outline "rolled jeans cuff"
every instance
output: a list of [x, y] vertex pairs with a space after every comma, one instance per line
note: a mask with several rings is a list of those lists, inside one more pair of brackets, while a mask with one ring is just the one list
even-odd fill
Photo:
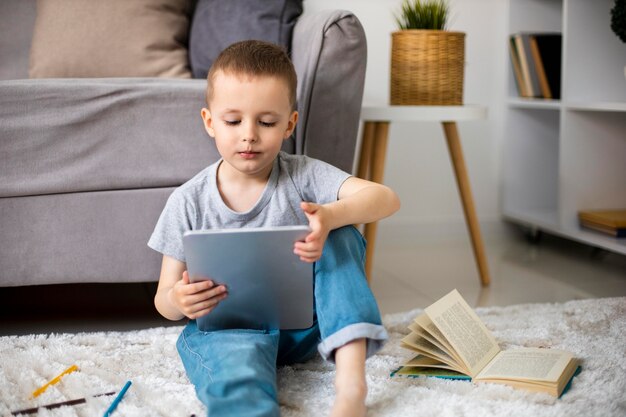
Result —
[[367, 323], [356, 323], [345, 327], [326, 338], [318, 345], [318, 350], [321, 356], [326, 360], [335, 363], [335, 350], [357, 339], [366, 338], [366, 358], [371, 357], [381, 349], [388, 338], [388, 334], [382, 325]]

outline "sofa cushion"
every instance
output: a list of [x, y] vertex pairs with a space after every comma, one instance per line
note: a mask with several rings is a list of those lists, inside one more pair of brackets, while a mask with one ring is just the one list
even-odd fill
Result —
[[31, 78], [75, 78], [132, 77], [161, 77], [190, 78], [187, 48], [188, 34], [194, 0], [38, 0], [36, 18], [31, 49], [29, 74]]
[[0, 0], [0, 80], [17, 79], [24, 79], [28, 77], [29, 54], [36, 13], [36, 0]]
[[146, 244], [173, 188], [149, 188], [145, 189], [42, 195], [13, 198], [0, 198], [0, 228], [3, 245], [0, 251], [0, 287], [15, 286], [91, 282], [145, 282], [158, 280], [162, 255], [151, 249]]
[[191, 28], [189, 50], [191, 67], [194, 78], [206, 78], [209, 69], [213, 61], [223, 49], [235, 42], [251, 39], [267, 41], [283, 46], [288, 50], [291, 43], [291, 34], [296, 21], [302, 12], [302, 0], [199, 0], [196, 6]]

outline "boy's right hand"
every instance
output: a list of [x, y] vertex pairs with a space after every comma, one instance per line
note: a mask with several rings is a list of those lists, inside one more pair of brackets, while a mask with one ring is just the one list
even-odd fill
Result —
[[168, 297], [170, 301], [182, 314], [191, 319], [195, 319], [211, 312], [227, 295], [227, 291], [225, 285], [217, 285], [211, 280], [190, 283], [188, 273], [185, 269], [182, 276], [182, 279], [176, 282], [169, 292]]

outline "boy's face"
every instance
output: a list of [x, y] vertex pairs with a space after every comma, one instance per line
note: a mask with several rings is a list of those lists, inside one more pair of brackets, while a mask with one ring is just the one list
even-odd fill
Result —
[[208, 108], [201, 109], [206, 131], [215, 139], [217, 148], [224, 161], [219, 170], [226, 169], [229, 175], [266, 179], [270, 173], [275, 159], [281, 148], [282, 142], [290, 136], [296, 125], [298, 114], [291, 109], [287, 84], [284, 80], [270, 76], [251, 77], [226, 74], [220, 71], [216, 73], [213, 82], [212, 98]]

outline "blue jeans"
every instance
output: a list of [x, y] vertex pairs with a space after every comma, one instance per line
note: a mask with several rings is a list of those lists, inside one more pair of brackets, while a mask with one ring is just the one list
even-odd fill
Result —
[[306, 361], [314, 356], [316, 349], [327, 360], [333, 361], [336, 349], [356, 339], [366, 338], [368, 358], [380, 349], [387, 337], [375, 299], [366, 282], [364, 271], [365, 242], [360, 233], [351, 225], [330, 232], [322, 256], [315, 266], [315, 308], [316, 318], [313, 326], [309, 329], [284, 331], [272, 330], [224, 330], [208, 332], [199, 331], [194, 320], [185, 327], [178, 340], [177, 347], [188, 376], [195, 387], [198, 397], [207, 407], [209, 416], [279, 416], [279, 407], [277, 399], [276, 366]]

